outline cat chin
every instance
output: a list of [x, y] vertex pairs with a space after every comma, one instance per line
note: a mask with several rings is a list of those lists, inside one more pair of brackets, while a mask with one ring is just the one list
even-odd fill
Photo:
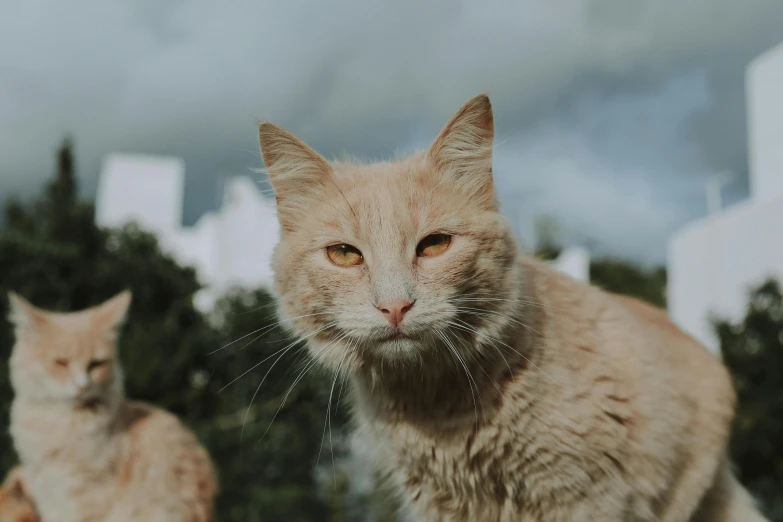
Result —
[[423, 348], [421, 341], [408, 337], [403, 338], [396, 338], [384, 340], [378, 343], [372, 349], [376, 354], [385, 359], [402, 360], [418, 358], [418, 355]]

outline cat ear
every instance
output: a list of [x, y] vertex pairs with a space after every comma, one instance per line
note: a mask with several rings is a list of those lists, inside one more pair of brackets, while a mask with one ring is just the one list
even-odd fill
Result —
[[8, 320], [18, 329], [24, 329], [45, 321], [46, 317], [46, 312], [36, 307], [14, 292], [8, 291], [9, 311]]
[[284, 230], [290, 230], [298, 213], [309, 211], [308, 198], [313, 197], [313, 192], [324, 188], [324, 182], [331, 173], [331, 167], [327, 161], [298, 138], [284, 129], [271, 123], [259, 122], [259, 139], [262, 155], [268, 176], [276, 197], [278, 216]]
[[125, 320], [132, 298], [132, 294], [130, 290], [125, 290], [97, 306], [95, 312], [99, 319], [101, 325], [108, 330], [116, 330]]
[[471, 198], [478, 198], [488, 209], [497, 210], [497, 204], [492, 177], [492, 147], [494, 135], [494, 122], [492, 109], [489, 97], [485, 94], [479, 94], [463, 105], [444, 127], [428, 151], [428, 157], [433, 166], [443, 175], [451, 176], [457, 184], [463, 187]]

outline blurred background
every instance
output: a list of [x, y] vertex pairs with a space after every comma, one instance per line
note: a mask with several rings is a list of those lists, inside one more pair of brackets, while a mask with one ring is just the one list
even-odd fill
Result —
[[[308, 365], [299, 346], [279, 361], [275, 354], [294, 340], [276, 325], [268, 256], [278, 236], [273, 203], [263, 177], [250, 170], [262, 166], [256, 138], [256, 119], [280, 123], [329, 158], [347, 153], [371, 160], [426, 147], [450, 115], [474, 93], [489, 91], [496, 117], [495, 174], [503, 210], [519, 237], [522, 251], [543, 257], [574, 277], [666, 307], [675, 321], [725, 360], [733, 372], [740, 399], [731, 450], [741, 478], [760, 499], [771, 520], [783, 521], [783, 264], [783, 3], [778, 0], [730, 0], [383, 1], [284, 2], [119, 0], [113, 1], [0, 0], [0, 265], [0, 291], [15, 290], [39, 306], [66, 311], [95, 304], [128, 286], [135, 299], [121, 347], [130, 395], [176, 412], [204, 440], [221, 472], [220, 521], [393, 521], [394, 502], [366, 465], [364, 442], [349, 438], [347, 407], [332, 396], [330, 431], [325, 430], [332, 380]], [[9, 324], [0, 322], [0, 472], [17, 462], [6, 429], [11, 394], [6, 363], [12, 342]]]

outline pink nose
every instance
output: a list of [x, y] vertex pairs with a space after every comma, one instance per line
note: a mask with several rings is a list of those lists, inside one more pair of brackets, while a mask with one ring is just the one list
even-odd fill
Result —
[[397, 300], [387, 303], [379, 304], [377, 307], [387, 318], [393, 327], [397, 328], [402, 321], [405, 315], [413, 306], [415, 301], [406, 300]]

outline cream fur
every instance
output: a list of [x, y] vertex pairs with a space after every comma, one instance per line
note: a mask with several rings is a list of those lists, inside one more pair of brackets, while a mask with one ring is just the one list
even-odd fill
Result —
[[[673, 326], [662, 310], [576, 282], [531, 259], [519, 258], [510, 230], [497, 210], [491, 172], [493, 121], [489, 98], [481, 95], [468, 102], [448, 123], [428, 151], [392, 162], [368, 164], [327, 162], [286, 131], [266, 122], [260, 126], [261, 149], [277, 201], [283, 234], [273, 259], [281, 312], [323, 365], [350, 380], [357, 428], [374, 440], [376, 463], [396, 487], [408, 518], [423, 521], [569, 522], [573, 521], [672, 522], [740, 522], [764, 520], [729, 470], [725, 455], [735, 398], [727, 370], [701, 346]], [[346, 243], [362, 252], [364, 263], [346, 268], [331, 264], [324, 252], [326, 246]], [[417, 257], [416, 244], [433, 232], [453, 235], [449, 248], [436, 258]], [[396, 332], [379, 310], [379, 304], [394, 300], [415, 303]]]
[[[11, 375], [15, 396], [11, 411], [11, 434], [23, 467], [27, 488], [45, 522], [211, 522], [217, 484], [214, 470], [208, 454], [191, 433], [173, 415], [148, 405], [127, 401], [122, 391], [122, 377], [115, 347], [116, 332], [130, 301], [130, 293], [124, 292], [100, 306], [75, 313], [54, 313], [38, 309], [17, 296], [11, 295], [11, 317], [16, 326], [16, 341], [11, 358]], [[106, 361], [90, 368], [97, 361]]]

